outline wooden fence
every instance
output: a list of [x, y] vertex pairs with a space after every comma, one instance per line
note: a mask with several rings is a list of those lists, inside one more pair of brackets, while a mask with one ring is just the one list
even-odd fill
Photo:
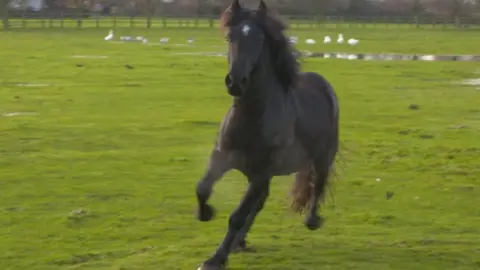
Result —
[[[218, 18], [208, 17], [167, 17], [169, 16], [146, 18], [148, 17], [126, 17], [94, 16], [86, 18], [79, 18], [71, 14], [63, 14], [53, 17], [44, 16], [12, 18], [8, 19], [8, 29], [52, 28], [212, 28], [218, 26]], [[464, 18], [458, 17], [454, 18], [440, 17], [414, 17], [408, 18], [404, 17], [400, 18], [388, 17], [316, 17], [282, 16], [289, 21], [290, 28], [297, 29], [320, 28], [411, 28], [423, 29], [427, 28], [450, 29], [473, 29], [480, 30], [480, 18]]]

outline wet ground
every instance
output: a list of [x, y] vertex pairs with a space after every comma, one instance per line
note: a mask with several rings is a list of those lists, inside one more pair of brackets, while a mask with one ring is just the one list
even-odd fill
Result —
[[[314, 52], [304, 51], [300, 53], [302, 57], [323, 58], [354, 60], [377, 61], [391, 61], [395, 60], [400, 61], [457, 61], [476, 62], [480, 62], [480, 55], [443, 55], [421, 54], [407, 54], [385, 53], [357, 53], [335, 52]], [[187, 52], [183, 53], [178, 53], [176, 54], [189, 55], [221, 56], [226, 56], [226, 53], [218, 52]]]
[[331, 53], [327, 52], [302, 52], [302, 57], [331, 58], [353, 60], [368, 60], [379, 61], [383, 60], [390, 61], [394, 60], [403, 61], [461, 61], [476, 62], [480, 62], [480, 55], [442, 55], [420, 54], [407, 54], [385, 53], [353, 53], [335, 52]]

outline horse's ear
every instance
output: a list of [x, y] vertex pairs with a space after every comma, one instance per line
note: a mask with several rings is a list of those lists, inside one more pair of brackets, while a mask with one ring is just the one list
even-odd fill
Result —
[[256, 16], [258, 20], [264, 21], [266, 19], [267, 15], [267, 10], [268, 12], [267, 6], [264, 0], [261, 0], [258, 8], [256, 12]]
[[239, 0], [233, 0], [232, 4], [231, 5], [231, 11], [234, 15], [235, 14], [241, 11], [242, 9], [242, 7], [240, 5]]

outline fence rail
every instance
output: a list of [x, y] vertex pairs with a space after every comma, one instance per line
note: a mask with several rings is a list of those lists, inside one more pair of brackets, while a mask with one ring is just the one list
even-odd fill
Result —
[[[167, 16], [146, 18], [148, 17], [124, 17], [102, 16], [95, 16], [87, 18], [79, 17], [74, 14], [61, 14], [63, 15], [52, 17], [44, 16], [12, 18], [8, 19], [8, 28], [12, 29], [43, 28], [213, 28], [218, 26], [218, 18], [210, 17], [171, 17]], [[408, 18], [404, 17], [345, 17], [283, 16], [289, 23], [290, 27], [295, 29], [312, 28], [415, 28], [422, 29], [427, 28], [450, 29], [480, 29], [480, 18], [466, 18], [458, 17], [454, 18], [438, 17], [412, 17]]]

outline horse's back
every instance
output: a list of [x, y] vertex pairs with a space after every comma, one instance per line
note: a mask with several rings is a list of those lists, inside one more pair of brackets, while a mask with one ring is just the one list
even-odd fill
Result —
[[314, 72], [307, 72], [299, 74], [298, 82], [294, 93], [297, 104], [296, 108], [297, 108], [298, 117], [297, 122], [302, 133], [312, 140], [318, 139], [322, 139], [326, 136], [337, 136], [338, 131], [338, 101], [334, 90], [330, 83], [325, 78], [319, 74]]
[[328, 102], [326, 108], [329, 108], [333, 118], [338, 118], [338, 104], [337, 97], [333, 88], [331, 84], [321, 75], [317, 73], [313, 72], [305, 72], [299, 74], [298, 82], [296, 89], [300, 97], [312, 98], [312, 102], [314, 102], [319, 106], [318, 102]]

